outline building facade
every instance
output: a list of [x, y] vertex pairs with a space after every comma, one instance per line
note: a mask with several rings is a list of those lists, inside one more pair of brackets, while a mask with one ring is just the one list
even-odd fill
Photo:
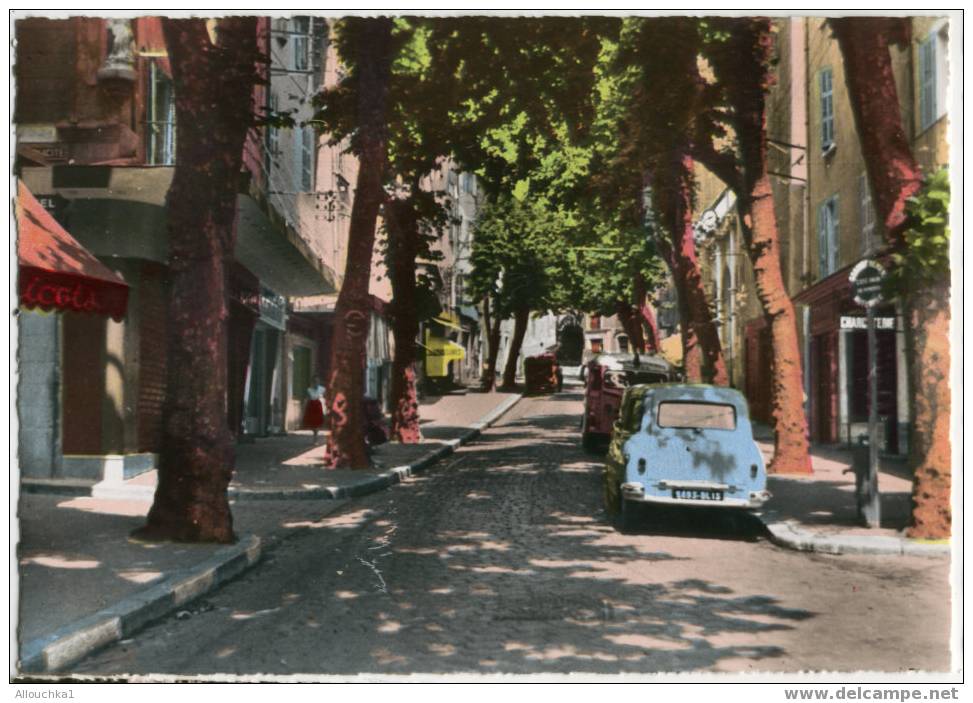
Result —
[[[127, 476], [154, 467], [161, 440], [161, 416], [166, 374], [166, 313], [168, 240], [165, 199], [174, 170], [176, 130], [173, 85], [159, 18], [111, 19], [76, 17], [64, 20], [33, 18], [16, 20], [15, 114], [17, 146], [15, 173], [77, 241], [125, 279], [131, 289], [126, 316], [120, 322], [72, 312], [49, 316], [27, 311], [20, 316], [20, 358], [21, 388], [17, 414], [32, 421], [20, 432], [21, 470], [26, 477], [103, 479], [108, 473]], [[310, 234], [281, 214], [260, 148], [265, 136], [255, 127], [248, 136], [238, 207], [237, 239], [228, 279], [229, 332], [227, 425], [237, 435], [274, 433], [285, 426], [285, 401], [281, 358], [287, 326], [287, 297], [327, 293], [335, 290], [335, 274], [312, 250]], [[260, 19], [257, 38], [265, 47], [270, 40], [269, 19]], [[266, 86], [254, 90], [255, 105], [266, 101]]]
[[[864, 309], [854, 302], [848, 277], [853, 266], [865, 257], [882, 259], [888, 255], [881, 224], [876, 218], [845, 79], [841, 53], [825, 19], [795, 17], [776, 21], [777, 79], [768, 96], [769, 159], [781, 246], [781, 268], [787, 289], [795, 303], [803, 364], [805, 404], [812, 442], [851, 444], [867, 433], [867, 336], [862, 324]], [[770, 421], [771, 397], [764, 373], [771, 360], [770, 335], [754, 292], [751, 267], [744, 254], [740, 230], [731, 195], [712, 175], [700, 170], [701, 194], [698, 216], [707, 280], [725, 346], [732, 361], [731, 383], [746, 392], [754, 418]], [[903, 122], [918, 162], [927, 174], [949, 163], [947, 135], [948, 25], [944, 18], [912, 18], [910, 43], [890, 49]], [[905, 360], [906, 336], [900, 303], [891, 301], [877, 309], [878, 403], [881, 451], [900, 455], [908, 452], [909, 406]]]

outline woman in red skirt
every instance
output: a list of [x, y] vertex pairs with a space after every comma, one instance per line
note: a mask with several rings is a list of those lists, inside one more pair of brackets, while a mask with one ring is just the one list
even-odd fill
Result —
[[324, 402], [325, 388], [321, 385], [319, 376], [314, 376], [311, 385], [307, 390], [307, 400], [302, 423], [304, 428], [308, 428], [313, 430], [313, 434], [312, 443], [316, 443], [319, 430], [324, 426]]

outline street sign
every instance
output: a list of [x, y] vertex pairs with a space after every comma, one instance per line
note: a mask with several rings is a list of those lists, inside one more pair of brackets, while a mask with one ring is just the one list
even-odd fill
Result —
[[885, 270], [876, 260], [862, 259], [850, 272], [849, 277], [855, 302], [867, 308], [871, 308], [883, 302], [882, 295], [882, 287], [885, 276]]
[[[860, 465], [855, 470], [861, 474], [856, 481], [856, 488], [860, 513], [868, 527], [877, 528], [881, 525], [881, 501], [878, 486], [878, 429], [876, 327], [875, 307], [882, 302], [882, 288], [886, 270], [877, 262], [869, 259], [862, 259], [850, 272], [849, 279], [855, 301], [866, 308], [865, 328], [867, 332], [868, 358], [869, 434], [869, 444], [867, 473]], [[841, 328], [858, 328], [857, 317], [848, 317], [841, 320]]]

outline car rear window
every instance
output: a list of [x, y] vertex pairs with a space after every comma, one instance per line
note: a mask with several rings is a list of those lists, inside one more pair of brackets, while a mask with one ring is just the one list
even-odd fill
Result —
[[731, 405], [723, 404], [678, 401], [669, 401], [659, 403], [658, 416], [659, 427], [714, 429], [733, 430], [736, 426], [735, 408]]

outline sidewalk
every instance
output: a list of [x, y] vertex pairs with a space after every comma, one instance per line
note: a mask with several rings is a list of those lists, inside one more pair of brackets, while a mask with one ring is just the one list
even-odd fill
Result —
[[398, 482], [473, 438], [520, 400], [515, 393], [472, 393], [426, 399], [421, 405], [423, 443], [409, 446], [389, 443], [374, 451], [375, 467], [357, 471], [333, 471], [323, 469], [323, 437], [313, 446], [311, 432], [264, 439], [237, 446], [237, 469], [230, 487], [235, 529], [239, 539], [233, 546], [134, 542], [129, 533], [143, 524], [154, 492], [155, 473], [146, 473], [118, 486], [89, 486], [85, 496], [21, 492], [19, 506], [19, 607], [18, 632], [20, 671], [54, 671], [65, 668], [95, 649], [126, 637], [152, 620], [175, 610], [187, 617], [206, 606], [205, 601], [192, 601], [255, 564], [266, 547], [294, 535], [343, 505], [343, 498], [374, 492]]
[[[773, 496], [760, 513], [773, 541], [781, 546], [806, 551], [834, 554], [905, 554], [925, 556], [950, 556], [949, 542], [932, 542], [905, 538], [905, 531], [910, 519], [912, 483], [903, 460], [896, 457], [880, 457], [879, 490], [881, 498], [881, 527], [866, 529], [857, 515], [854, 474], [848, 470], [852, 464], [851, 449], [827, 446], [812, 446], [812, 476], [792, 476], [772, 475], [768, 477], [768, 488]], [[757, 443], [768, 462], [773, 453], [772, 435], [755, 428]]]

